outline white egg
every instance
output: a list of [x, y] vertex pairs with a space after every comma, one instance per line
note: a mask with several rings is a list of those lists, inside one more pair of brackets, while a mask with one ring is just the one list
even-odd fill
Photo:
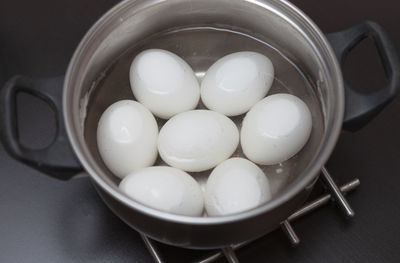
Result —
[[244, 158], [231, 158], [218, 165], [212, 172], [207, 181], [205, 193], [205, 205], [208, 216], [215, 216], [224, 215], [241, 212], [258, 206], [270, 200], [271, 198], [271, 193], [268, 179], [262, 170], [258, 166]]
[[195, 110], [178, 114], [172, 118], [161, 128], [158, 143], [158, 148], [161, 158], [168, 164], [186, 171], [197, 172], [210, 169], [231, 156], [237, 147], [239, 142], [239, 133], [235, 124], [227, 117], [219, 113], [207, 110]]
[[188, 174], [181, 170], [172, 167], [162, 166], [150, 167], [144, 168], [130, 174], [121, 181], [119, 188], [132, 199], [153, 208], [168, 212], [175, 214], [191, 216], [199, 216], [202, 214], [204, 205], [203, 194], [198, 183]]
[[136, 56], [131, 65], [130, 70], [130, 82], [133, 93], [137, 100], [145, 106], [155, 115], [161, 118], [167, 119], [178, 113], [194, 109], [198, 104], [200, 96], [200, 90], [198, 82], [191, 67], [183, 60], [176, 55], [168, 51], [159, 49], [150, 49], [142, 52]]
[[157, 149], [158, 127], [154, 117], [151, 112], [138, 102], [130, 100], [121, 100], [108, 107], [99, 120], [97, 131], [97, 143], [100, 155], [108, 168], [117, 176], [122, 178], [132, 171], [145, 167], [153, 165], [157, 157]]
[[312, 119], [311, 114], [306, 104], [300, 99], [295, 96], [288, 94], [276, 94], [267, 97], [256, 104], [246, 115], [243, 121], [241, 132], [241, 145], [244, 153], [247, 158], [256, 163], [263, 165], [270, 165], [282, 162], [290, 158], [300, 151], [307, 142], [311, 132], [312, 126]]
[[234, 116], [242, 114], [246, 112], [256, 103], [264, 97], [268, 93], [274, 78], [274, 68], [270, 59], [263, 55], [255, 52], [244, 51], [231, 54], [224, 57], [215, 62], [208, 70], [201, 84], [201, 99], [207, 108], [219, 112], [228, 116]]

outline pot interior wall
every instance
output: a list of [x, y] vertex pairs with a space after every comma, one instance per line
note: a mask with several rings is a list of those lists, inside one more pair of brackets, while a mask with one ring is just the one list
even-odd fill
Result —
[[[66, 101], [73, 112], [73, 128], [86, 162], [104, 182], [116, 189], [119, 180], [106, 169], [99, 155], [96, 142], [96, 133], [97, 123], [103, 111], [112, 103], [121, 99], [134, 99], [129, 84], [129, 67], [132, 60], [140, 51], [149, 48], [159, 48], [166, 49], [179, 55], [191, 65], [200, 81], [207, 68], [220, 57], [233, 52], [248, 50], [259, 52], [268, 56], [275, 66], [276, 76], [270, 94], [281, 92], [291, 93], [303, 99], [312, 111], [313, 125], [311, 138], [301, 152], [293, 158], [281, 165], [262, 167], [278, 191], [301, 180], [302, 173], [323, 148], [325, 132], [332, 127], [338, 91], [333, 88], [336, 84], [330, 73], [335, 71], [330, 64], [325, 62], [324, 58], [329, 52], [312, 33], [314, 28], [298, 28], [304, 24], [303, 18], [279, 1], [206, 0], [202, 1], [173, 0], [171, 1], [127, 1], [110, 12], [106, 19], [100, 20], [83, 41], [74, 61], [70, 68], [70, 83], [68, 88], [73, 89], [72, 93]], [[201, 182], [210, 171], [195, 175]], [[239, 125], [243, 115], [233, 119]], [[234, 154], [241, 157], [241, 149]], [[158, 119], [160, 127], [164, 121]], [[160, 158], [156, 164], [163, 164]]]
[[[223, 56], [237, 51], [254, 51], [259, 52], [269, 57], [275, 66], [275, 79], [268, 95], [279, 93], [289, 93], [300, 97], [308, 106], [312, 113], [313, 119], [313, 127], [310, 139], [306, 146], [299, 154], [287, 161], [277, 165], [262, 166], [272, 185], [274, 195], [300, 173], [310, 161], [318, 146], [323, 133], [323, 120], [319, 100], [313, 89], [311, 84], [296, 65], [277, 50], [266, 43], [249, 35], [226, 29], [205, 27], [186, 27], [170, 31], [162, 32], [135, 43], [114, 62], [111, 67], [104, 71], [103, 78], [97, 83], [92, 92], [89, 100], [85, 122], [85, 138], [91, 153], [99, 164], [107, 171], [110, 178], [116, 178], [115, 184], [120, 181], [106, 169], [97, 151], [96, 134], [97, 124], [101, 115], [108, 106], [121, 99], [134, 99], [129, 82], [129, 68], [133, 59], [140, 51], [152, 48], [160, 48], [168, 50], [177, 54], [188, 62], [194, 70], [200, 81], [211, 64]], [[200, 183], [204, 184], [211, 170], [199, 173], [191, 173]], [[240, 128], [244, 115], [231, 118]], [[240, 146], [234, 155], [244, 157]], [[160, 129], [166, 120], [157, 119]], [[160, 157], [155, 165], [165, 165]], [[201, 101], [197, 108], [204, 108]]]

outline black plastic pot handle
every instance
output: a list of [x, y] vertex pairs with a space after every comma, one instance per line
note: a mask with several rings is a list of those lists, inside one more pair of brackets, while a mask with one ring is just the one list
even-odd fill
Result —
[[374, 41], [379, 55], [381, 59], [388, 82], [387, 86], [371, 94], [362, 94], [352, 89], [345, 79], [345, 113], [343, 129], [351, 131], [355, 131], [361, 128], [372, 119], [395, 97], [400, 85], [400, 63], [395, 46], [381, 26], [373, 22], [367, 21], [348, 29], [340, 32], [327, 34], [327, 37], [331, 44], [335, 52], [338, 59], [342, 66], [348, 53], [364, 39], [369, 37]]
[[[15, 76], [6, 83], [0, 92], [0, 138], [7, 152], [16, 159], [23, 162], [28, 165], [56, 178], [65, 180], [70, 178], [82, 169], [78, 160], [77, 160], [68, 140], [65, 129], [62, 111], [62, 93], [63, 77], [40, 79], [32, 79], [22, 76]], [[56, 114], [56, 134], [55, 138], [51, 144], [43, 149], [36, 150], [27, 148], [21, 145], [18, 132], [17, 111], [17, 93], [24, 92], [32, 95], [44, 101], [53, 109]]]

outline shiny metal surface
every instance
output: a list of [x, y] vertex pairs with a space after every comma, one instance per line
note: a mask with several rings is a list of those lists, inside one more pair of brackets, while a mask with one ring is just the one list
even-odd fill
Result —
[[[281, 221], [288, 217], [306, 198], [310, 189], [304, 190], [318, 175], [321, 168], [329, 156], [336, 142], [341, 126], [343, 115], [343, 85], [341, 73], [334, 55], [324, 36], [319, 30], [302, 12], [286, 1], [272, 1], [207, 0], [201, 1], [171, 0], [169, 1], [123, 1], [102, 17], [87, 34], [76, 51], [68, 69], [64, 86], [64, 116], [69, 137], [75, 151], [83, 165], [94, 181], [102, 198], [119, 217], [135, 229], [159, 241], [179, 246], [201, 248], [220, 247], [250, 239], [254, 239], [277, 227]], [[89, 143], [84, 126], [91, 98], [97, 93], [96, 88], [100, 81], [106, 78], [105, 72], [113, 67], [116, 58], [120, 57], [134, 44], [151, 38], [162, 32], [170, 32], [176, 29], [192, 28], [194, 26], [221, 28], [250, 36], [256, 40], [262, 40], [275, 47], [304, 73], [319, 103], [323, 123], [321, 136], [313, 140], [304, 160], [296, 165], [302, 168], [295, 172], [293, 177], [271, 201], [255, 209], [234, 215], [219, 217], [189, 217], [174, 215], [149, 208], [130, 199], [120, 193], [117, 188], [118, 180], [112, 176], [94, 154], [95, 150]], [[182, 49], [195, 51], [197, 43], [191, 43], [189, 38]], [[194, 70], [201, 75], [202, 68], [213, 61], [207, 61]], [[99, 100], [98, 107], [105, 107]], [[220, 50], [213, 47], [209, 52]]]
[[239, 261], [233, 249], [231, 248], [233, 247], [226, 247], [221, 249], [223, 253], [225, 256], [225, 257], [229, 263], [239, 263]]
[[[119, 201], [95, 184], [96, 188], [104, 202], [108, 205], [110, 209], [135, 230], [145, 234], [150, 238], [166, 244], [188, 248], [203, 249], [221, 248], [231, 244], [240, 243], [246, 240], [253, 240], [279, 227], [279, 223], [287, 217], [286, 213], [289, 214], [300, 206], [305, 201], [308, 196], [309, 192], [302, 191], [293, 198], [283, 204], [277, 209], [272, 209], [267, 215], [263, 214], [246, 218], [242, 220], [232, 220], [228, 221], [226, 217], [185, 217], [190, 221], [185, 223], [179, 222], [169, 221], [155, 217], [143, 215], [142, 211], [128, 207]], [[211, 221], [224, 219], [224, 223], [206, 223], [200, 222], [205, 219]], [[201, 223], [189, 223], [194, 220]]]
[[329, 187], [328, 188], [331, 192], [333, 198], [336, 200], [340, 207], [347, 217], [354, 217], [355, 213], [347, 201], [344, 197], [340, 190], [335, 183], [333, 179], [325, 167], [322, 167], [321, 171], [323, 176], [322, 177], [326, 183]]
[[296, 233], [292, 227], [289, 221], [288, 220], [284, 220], [281, 224], [281, 228], [282, 228], [284, 232], [287, 236], [290, 242], [293, 246], [298, 246], [296, 245], [300, 244], [300, 240]]
[[140, 234], [141, 237], [147, 249], [150, 253], [155, 263], [165, 263], [165, 262], [162, 258], [160, 254], [155, 246], [155, 244], [146, 236], [142, 234]]
[[[331, 200], [331, 195], [327, 194], [320, 197], [312, 201], [295, 212], [286, 220], [281, 223], [282, 225], [287, 227], [287, 230], [284, 229], [284, 231], [290, 230], [292, 237], [288, 237], [292, 244], [296, 245], [300, 242], [289, 221], [292, 221], [298, 219], [303, 216], [308, 214], [316, 209], [321, 207], [326, 204]], [[235, 256], [234, 251], [243, 247], [247, 245], [252, 242], [241, 242], [243, 243], [236, 244], [222, 250], [216, 253], [206, 257], [195, 263], [210, 263], [215, 261], [219, 259], [224, 256], [226, 257], [228, 261], [231, 256]], [[340, 189], [341, 193], [345, 194], [354, 190], [361, 184], [358, 178], [357, 178], [341, 186]], [[154, 247], [153, 241], [146, 238], [146, 246], [148, 242], [152, 247]], [[160, 253], [155, 250], [156, 256], [157, 258], [161, 257]], [[149, 252], [152, 254], [155, 252], [153, 250]]]
[[[309, 213], [327, 203], [328, 203], [332, 196], [331, 194], [327, 194], [311, 202], [311, 203], [307, 204], [295, 212], [290, 216], [286, 219], [290, 222], [299, 218]], [[340, 191], [343, 193], [346, 193], [351, 191], [357, 188], [360, 184], [360, 183], [359, 179], [355, 179], [350, 182], [340, 187]]]
[[213, 262], [221, 258], [223, 255], [222, 251], [220, 252], [218, 252], [201, 260], [195, 263], [208, 263]]

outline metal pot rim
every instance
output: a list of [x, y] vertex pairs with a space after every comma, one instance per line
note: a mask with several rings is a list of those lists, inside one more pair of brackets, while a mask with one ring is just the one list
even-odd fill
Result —
[[[337, 88], [338, 99], [336, 105], [336, 117], [330, 131], [330, 136], [324, 139], [317, 152], [317, 156], [312, 160], [312, 165], [308, 165], [306, 169], [298, 176], [302, 179], [296, 184], [293, 183], [272, 200], [263, 205], [253, 209], [236, 214], [218, 217], [191, 217], [172, 214], [151, 208], [134, 201], [113, 188], [97, 175], [95, 171], [86, 160], [84, 153], [80, 149], [77, 135], [74, 133], [72, 125], [69, 121], [72, 117], [68, 108], [69, 106], [67, 102], [68, 93], [71, 86], [71, 79], [75, 66], [87, 44], [91, 41], [93, 36], [107, 21], [111, 17], [130, 4], [132, 1], [128, 0], [124, 0], [111, 9], [98, 20], [86, 34], [75, 51], [68, 68], [64, 84], [63, 95], [63, 112], [67, 134], [75, 153], [83, 166], [95, 183], [120, 202], [132, 209], [140, 211], [149, 216], [176, 223], [200, 225], [215, 225], [244, 220], [270, 211], [280, 206], [295, 196], [309, 185], [319, 173], [322, 167], [328, 159], [335, 146], [341, 130], [344, 112], [344, 88], [341, 70], [335, 55], [329, 43], [324, 35], [311, 19], [295, 6], [286, 0], [274, 1], [285, 9], [289, 10], [304, 22], [303, 26], [306, 25], [315, 35], [326, 50], [328, 55], [327, 59], [331, 62], [335, 75], [330, 77], [337, 80]], [[270, 10], [270, 7], [263, 3], [262, 0], [246, 0], [248, 2]], [[293, 21], [294, 27], [299, 28]]]

